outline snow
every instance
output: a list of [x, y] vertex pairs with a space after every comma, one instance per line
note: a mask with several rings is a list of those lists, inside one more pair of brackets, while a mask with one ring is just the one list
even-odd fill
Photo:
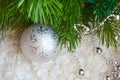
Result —
[[[18, 39], [14, 39], [9, 36], [2, 40], [1, 39], [0, 46], [0, 80], [104, 80], [108, 73], [110, 71], [113, 69], [109, 63], [109, 59], [118, 54], [119, 53], [116, 49], [111, 47], [112, 48], [107, 49], [105, 46], [99, 45], [103, 51], [102, 54], [97, 54], [93, 45], [91, 36], [84, 35], [82, 40], [75, 52], [75, 54], [73, 54], [69, 52], [64, 48], [61, 49], [59, 56], [56, 57], [56, 59], [48, 61], [48, 62], [41, 63], [33, 62], [27, 59], [21, 52], [19, 47], [19, 43]], [[80, 68], [82, 68], [85, 72], [86, 73], [82, 76], [81, 77], [78, 73]], [[78, 61], [75, 59], [73, 55], [76, 55], [78, 60]], [[79, 60], [79, 64], [78, 62]]]

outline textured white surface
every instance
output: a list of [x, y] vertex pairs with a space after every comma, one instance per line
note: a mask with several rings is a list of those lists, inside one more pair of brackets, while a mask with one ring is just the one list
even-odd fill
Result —
[[[104, 46], [100, 46], [102, 50], [102, 54], [100, 54], [96, 53], [96, 50], [92, 43], [92, 38], [89, 36], [83, 36], [83, 40], [82, 41], [79, 45], [75, 52], [77, 53], [73, 54], [70, 54], [72, 53], [67, 52], [67, 50], [63, 48], [60, 52], [59, 56], [55, 57], [57, 58], [44, 63], [37, 63], [29, 61], [26, 57], [25, 58], [19, 49], [18, 41], [9, 37], [7, 37], [3, 40], [1, 41], [0, 46], [0, 80], [105, 80], [105, 76], [109, 75], [107, 73], [107, 72], [112, 70], [111, 65], [107, 63], [109, 63], [109, 58], [112, 57], [118, 53], [114, 48], [110, 48], [108, 49]], [[84, 69], [85, 73], [85, 75], [84, 76], [80, 76], [79, 77], [78, 72], [80, 68]], [[78, 61], [79, 61], [81, 66], [80, 67], [76, 60], [75, 55], [77, 56]]]

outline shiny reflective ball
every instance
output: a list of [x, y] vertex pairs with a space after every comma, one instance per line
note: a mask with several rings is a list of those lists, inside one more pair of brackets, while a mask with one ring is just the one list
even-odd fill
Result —
[[79, 69], [79, 75], [84, 75], [84, 70], [83, 69]]
[[106, 80], [111, 80], [111, 77], [110, 76], [106, 76]]
[[57, 36], [53, 31], [53, 29], [51, 27], [38, 24], [37, 25], [33, 25], [29, 27], [26, 29], [25, 30], [22, 35], [21, 37], [20, 44], [21, 50], [24, 55], [30, 60], [36, 62], [43, 62], [48, 61], [55, 58], [57, 55], [59, 51], [59, 48], [57, 44], [58, 41]]
[[100, 54], [102, 53], [102, 49], [100, 47], [96, 47], [96, 51], [99, 55]]
[[117, 70], [120, 70], [120, 65], [118, 65], [117, 68]]

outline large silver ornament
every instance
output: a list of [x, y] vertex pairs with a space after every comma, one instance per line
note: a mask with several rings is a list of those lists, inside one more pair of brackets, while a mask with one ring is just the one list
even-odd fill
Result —
[[57, 38], [56, 34], [54, 33], [51, 27], [44, 27], [43, 25], [37, 24], [39, 25], [33, 25], [27, 28], [23, 33], [21, 37], [21, 39], [20, 43], [22, 52], [26, 57], [32, 61], [43, 62], [53, 59], [56, 57], [59, 51], [59, 46], [58, 48], [57, 41], [58, 41]]

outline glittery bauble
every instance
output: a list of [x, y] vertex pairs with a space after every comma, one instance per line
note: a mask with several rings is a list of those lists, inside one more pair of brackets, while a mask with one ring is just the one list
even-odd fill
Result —
[[21, 41], [20, 43], [22, 52], [26, 57], [32, 61], [43, 62], [53, 59], [56, 57], [59, 51], [59, 46], [58, 48], [57, 41], [58, 41], [57, 38], [56, 34], [54, 33], [51, 27], [46, 27], [42, 25], [38, 24], [39, 25], [33, 25], [27, 28], [23, 33], [21, 37]]

